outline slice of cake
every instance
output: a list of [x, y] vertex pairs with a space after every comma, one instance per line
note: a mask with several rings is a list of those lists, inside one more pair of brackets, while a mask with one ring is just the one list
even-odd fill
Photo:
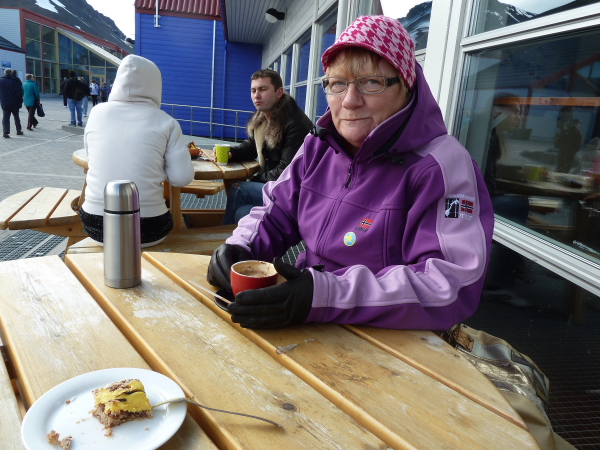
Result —
[[105, 387], [92, 391], [95, 396], [95, 409], [91, 412], [94, 417], [98, 418], [101, 423], [108, 427], [112, 427], [117, 426], [125, 422], [137, 419], [144, 419], [153, 417], [150, 403], [145, 393], [143, 384], [138, 379], [129, 379], [109, 384]]

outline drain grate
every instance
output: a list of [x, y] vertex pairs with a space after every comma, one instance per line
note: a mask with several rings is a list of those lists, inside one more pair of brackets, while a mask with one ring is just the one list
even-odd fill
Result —
[[43, 256], [49, 253], [66, 238], [58, 236], [53, 236], [43, 233], [31, 230], [21, 230], [11, 235], [0, 243], [0, 261], [6, 261], [32, 257]]
[[214, 195], [209, 195], [204, 198], [197, 198], [195, 195], [186, 193], [181, 195], [181, 205], [182, 209], [225, 209], [226, 203], [226, 198], [225, 191], [222, 191]]
[[31, 253], [24, 258], [28, 258], [44, 256], [48, 254], [56, 247], [64, 242], [67, 238], [60, 236], [52, 236], [45, 241]]

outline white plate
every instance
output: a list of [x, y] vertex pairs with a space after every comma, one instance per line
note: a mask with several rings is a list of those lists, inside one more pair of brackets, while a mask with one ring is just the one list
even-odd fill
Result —
[[[122, 449], [133, 450], [154, 450], [168, 440], [180, 427], [186, 415], [187, 406], [185, 402], [170, 404], [153, 409], [153, 419], [136, 420], [114, 427], [112, 437], [105, 436], [104, 426], [90, 413], [94, 408], [93, 390], [124, 379], [139, 379], [143, 384], [151, 405], [168, 399], [185, 396], [181, 388], [171, 379], [159, 373], [143, 369], [133, 368], [114, 368], [87, 373], [68, 380], [54, 387], [37, 400], [24, 417], [21, 429], [22, 441], [28, 450], [57, 450], [59, 447], [48, 444], [46, 436], [52, 429], [60, 434], [61, 439], [69, 435], [73, 437], [72, 450]], [[67, 405], [66, 400], [72, 400]]]

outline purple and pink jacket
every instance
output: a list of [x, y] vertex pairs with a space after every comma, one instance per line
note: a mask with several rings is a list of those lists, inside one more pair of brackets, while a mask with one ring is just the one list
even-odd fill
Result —
[[[277, 181], [267, 183], [263, 191], [263, 206], [253, 208], [250, 214], [243, 218], [227, 243], [240, 246], [251, 252], [254, 258], [269, 261], [284, 254], [288, 248], [304, 240], [307, 250], [300, 255], [296, 264], [300, 268], [309, 268], [314, 280], [313, 305], [305, 322], [327, 322], [368, 325], [385, 328], [443, 330], [470, 317], [477, 308], [482, 290], [492, 239], [494, 217], [489, 195], [479, 169], [466, 150], [447, 131], [439, 108], [418, 65], [417, 70], [417, 87], [409, 104], [370, 133], [353, 159], [345, 150], [345, 140], [336, 132], [329, 110], [318, 122], [314, 133], [308, 136], [293, 160]], [[319, 264], [325, 265], [323, 273], [310, 268]]]

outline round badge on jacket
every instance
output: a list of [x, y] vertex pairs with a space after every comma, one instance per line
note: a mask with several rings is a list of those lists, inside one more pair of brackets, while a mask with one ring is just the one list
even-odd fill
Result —
[[344, 239], [344, 244], [347, 246], [351, 246], [355, 244], [356, 240], [356, 236], [354, 232], [349, 232], [345, 234]]

